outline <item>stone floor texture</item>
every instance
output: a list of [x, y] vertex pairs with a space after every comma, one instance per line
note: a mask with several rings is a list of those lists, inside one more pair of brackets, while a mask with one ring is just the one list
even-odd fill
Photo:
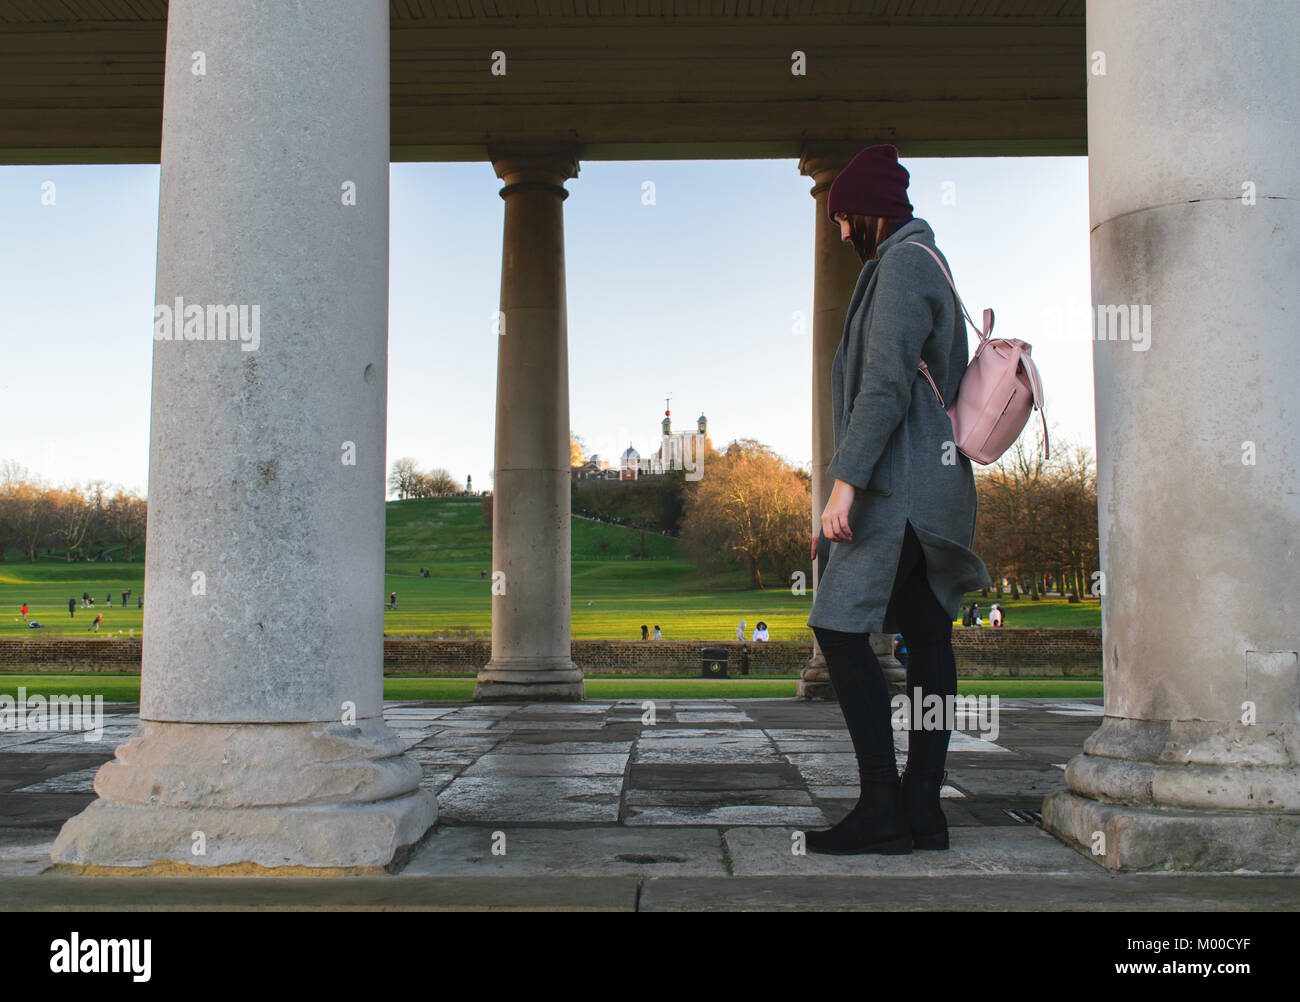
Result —
[[[439, 822], [387, 878], [304, 878], [337, 906], [366, 907], [368, 885], [388, 907], [567, 907], [663, 909], [800, 908], [1045, 908], [1300, 908], [1300, 877], [1111, 874], [1037, 826], [1042, 797], [1065, 786], [1064, 768], [1102, 717], [1098, 699], [1000, 699], [996, 734], [970, 729], [953, 733], [943, 794], [952, 848], [901, 856], [824, 856], [792, 852], [797, 831], [834, 824], [857, 799], [855, 758], [837, 704], [783, 699], [589, 701], [569, 704], [475, 704], [399, 701], [385, 704], [385, 716], [423, 768], [425, 786], [439, 797]], [[144, 903], [147, 881], [164, 899], [204, 907], [180, 891], [204, 879], [37, 876], [49, 865], [48, 851], [62, 823], [93, 800], [93, 775], [137, 724], [136, 705], [105, 706], [105, 735], [97, 744], [71, 733], [0, 732], [0, 907], [74, 907], [96, 895], [125, 907]], [[268, 902], [256, 882], [224, 877], [219, 883], [231, 902]], [[906, 732], [894, 732], [899, 769], [906, 760]]]

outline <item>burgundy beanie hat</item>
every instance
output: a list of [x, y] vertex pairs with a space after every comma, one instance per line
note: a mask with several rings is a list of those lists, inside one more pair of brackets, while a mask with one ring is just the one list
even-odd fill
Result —
[[911, 218], [913, 206], [906, 200], [910, 173], [898, 161], [898, 152], [895, 146], [887, 143], [864, 148], [838, 174], [830, 187], [827, 202], [828, 214], [833, 222], [836, 212], [843, 212], [886, 217]]

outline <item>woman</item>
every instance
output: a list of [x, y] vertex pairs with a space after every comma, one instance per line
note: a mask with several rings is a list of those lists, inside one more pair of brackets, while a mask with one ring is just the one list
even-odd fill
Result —
[[832, 829], [805, 834], [810, 851], [895, 853], [948, 848], [947, 827], [939, 802], [950, 729], [909, 729], [908, 759], [901, 784], [896, 770], [887, 684], [869, 642], [870, 632], [901, 632], [908, 652], [907, 683], [910, 700], [956, 694], [956, 671], [950, 631], [965, 592], [992, 585], [984, 563], [972, 551], [977, 499], [970, 461], [954, 448], [951, 420], [917, 367], [923, 358], [945, 401], [952, 401], [969, 358], [963, 318], [943, 273], [926, 249], [903, 245], [915, 240], [936, 251], [933, 232], [907, 201], [908, 174], [892, 145], [864, 149], [838, 174], [828, 193], [828, 213], [864, 263], [847, 310], [845, 330], [831, 367], [834, 452], [825, 473], [832, 488], [821, 516], [821, 547], [813, 540], [813, 559], [824, 559], [809, 617], [850, 733], [859, 769], [860, 797], [852, 812]]

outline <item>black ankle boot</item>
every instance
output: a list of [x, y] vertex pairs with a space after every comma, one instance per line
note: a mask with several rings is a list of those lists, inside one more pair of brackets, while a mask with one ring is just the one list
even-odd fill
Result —
[[912, 841], [899, 782], [896, 777], [893, 781], [868, 782], [864, 785], [858, 803], [844, 819], [830, 829], [806, 832], [806, 845], [809, 851], [832, 854], [909, 854], [912, 850]]
[[913, 848], [921, 850], [945, 850], [949, 848], [949, 836], [945, 817], [940, 806], [940, 791], [947, 774], [912, 772], [905, 770], [901, 780], [901, 791], [909, 826], [912, 834]]

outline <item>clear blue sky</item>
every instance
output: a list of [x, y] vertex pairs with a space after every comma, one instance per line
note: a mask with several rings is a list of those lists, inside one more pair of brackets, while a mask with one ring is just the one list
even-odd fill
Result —
[[[795, 160], [585, 162], [565, 204], [571, 424], [590, 450], [612, 460], [631, 442], [644, 455], [656, 449], [665, 396], [671, 394], [675, 429], [691, 426], [703, 410], [716, 446], [741, 436], [761, 440], [797, 464], [809, 463], [814, 200]], [[50, 483], [68, 485], [98, 479], [141, 490], [146, 487], [159, 168], [155, 166], [0, 167], [0, 460], [13, 459]], [[491, 317], [499, 304], [503, 205], [490, 164], [395, 164], [392, 169], [388, 463], [407, 455], [485, 488], [491, 486], [496, 349]], [[1048, 420], [1058, 435], [1094, 447], [1086, 158], [904, 159], [916, 214], [931, 223], [972, 317], [993, 305], [999, 334], [1030, 340], [1046, 386]], [[642, 204], [643, 182], [655, 183], [656, 205]], [[54, 182], [56, 204], [42, 205], [42, 184]], [[805, 333], [795, 333], [792, 314], [805, 315]]]

